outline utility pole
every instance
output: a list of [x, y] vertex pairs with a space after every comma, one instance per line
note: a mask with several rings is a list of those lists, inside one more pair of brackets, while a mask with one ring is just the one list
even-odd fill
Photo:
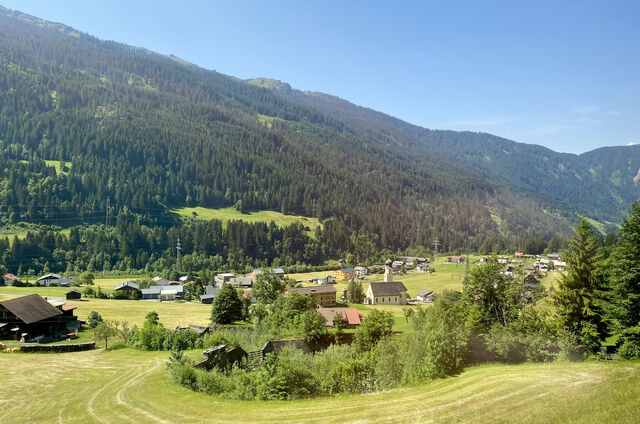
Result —
[[177, 253], [176, 268], [177, 272], [180, 273], [180, 260], [181, 258], [180, 253], [181, 247], [180, 240], [179, 236], [178, 236], [176, 248]]
[[439, 252], [439, 248], [441, 247], [441, 242], [437, 235], [433, 243], [434, 249], [434, 258], [437, 257], [437, 256]]
[[470, 266], [469, 259], [469, 249], [467, 249], [466, 262], [465, 276], [464, 278], [463, 285], [466, 287], [468, 281], [469, 275], [469, 270]]
[[110, 226], [110, 200], [108, 197], [107, 201], [106, 210], [106, 217], [105, 226], [108, 227]]

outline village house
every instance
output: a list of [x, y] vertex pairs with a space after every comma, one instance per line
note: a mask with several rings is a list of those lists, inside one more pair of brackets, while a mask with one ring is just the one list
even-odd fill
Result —
[[122, 283], [121, 283], [116, 286], [115, 285], [114, 291], [119, 292], [124, 292], [128, 294], [130, 297], [133, 293], [137, 293], [140, 291], [139, 286], [138, 284], [130, 281], [126, 281]]
[[503, 264], [508, 264], [510, 263], [510, 259], [507, 257], [499, 257], [498, 259], [498, 263]]
[[0, 280], [0, 284], [7, 285], [12, 285], [15, 283], [20, 282], [20, 278], [10, 273], [5, 273]]
[[407, 290], [402, 282], [392, 282], [373, 282], [369, 284], [365, 299], [365, 303], [374, 305], [377, 304], [388, 304], [403, 305], [407, 303]]
[[451, 262], [454, 263], [460, 263], [464, 262], [464, 260], [463, 256], [457, 255], [453, 255], [455, 256], [451, 256]]
[[336, 313], [341, 314], [346, 323], [346, 328], [354, 328], [361, 324], [363, 317], [355, 308], [328, 308], [318, 307], [318, 312], [322, 314], [326, 321], [324, 326], [331, 326], [335, 325], [333, 319]]
[[79, 325], [77, 318], [73, 314], [74, 306], [64, 300], [55, 300], [59, 307], [54, 306], [42, 297], [36, 294], [32, 294], [0, 302], [0, 338], [10, 338], [23, 341], [43, 338], [62, 337], [70, 331], [76, 331]]
[[318, 306], [331, 306], [335, 305], [336, 301], [336, 291], [335, 287], [329, 285], [327, 286], [310, 287], [288, 288], [286, 293], [297, 292], [303, 295], [311, 295]]
[[251, 288], [253, 285], [253, 279], [249, 277], [233, 277], [228, 280], [227, 283], [231, 285], [232, 287], [237, 288]]
[[354, 268], [357, 276], [362, 277], [368, 275], [368, 270], [367, 268], [362, 266], [359, 266]]
[[75, 278], [71, 277], [63, 277], [57, 274], [50, 273], [40, 277], [37, 281], [38, 285], [43, 286], [71, 286], [75, 285]]
[[205, 292], [204, 294], [199, 296], [199, 299], [201, 303], [206, 304], [212, 304], [220, 289], [219, 287], [211, 286], [206, 286], [205, 288]]
[[274, 268], [270, 271], [272, 271], [274, 275], [281, 279], [284, 279], [286, 272], [281, 268]]
[[236, 277], [235, 274], [231, 273], [220, 273], [215, 276], [214, 279], [215, 282], [218, 287], [222, 287], [223, 284], [229, 282], [229, 280]]
[[141, 292], [142, 296], [142, 300], [172, 301], [178, 299], [182, 299], [184, 294], [184, 287], [180, 285], [174, 286], [170, 286], [151, 286], [147, 289], [142, 289]]
[[[282, 279], [284, 278], [286, 274], [284, 270], [281, 268], [274, 268], [270, 270], [273, 274]], [[255, 269], [250, 273], [246, 275], [246, 276], [251, 278], [255, 280], [259, 275], [263, 274], [263, 271], [260, 269]]]
[[342, 268], [344, 269], [335, 270], [334, 275], [337, 280], [347, 280], [356, 276], [356, 270], [353, 268]]

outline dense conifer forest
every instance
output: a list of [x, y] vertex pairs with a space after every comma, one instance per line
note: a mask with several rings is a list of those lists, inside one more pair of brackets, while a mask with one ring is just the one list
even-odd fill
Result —
[[[576, 156], [518, 143], [485, 134], [427, 130], [324, 94], [300, 92], [270, 80], [244, 81], [136, 47], [102, 41], [68, 27], [0, 8], [0, 162], [0, 222], [4, 227], [27, 223], [34, 229], [23, 239], [0, 239], [0, 257], [12, 272], [170, 268], [176, 240], [180, 235], [186, 262], [195, 270], [204, 266], [241, 269], [277, 263], [317, 265], [350, 252], [365, 261], [386, 252], [429, 246], [437, 235], [446, 250], [543, 250], [555, 235], [568, 235], [578, 213], [612, 223], [619, 222], [631, 201], [640, 197], [639, 181], [633, 179], [640, 167], [640, 146], [604, 149]], [[300, 225], [283, 228], [262, 224], [183, 221], [169, 210], [185, 206], [234, 207], [240, 211], [269, 210], [318, 217], [324, 226], [311, 238]], [[111, 226], [102, 225], [109, 214]], [[616, 227], [605, 223], [605, 231]]]

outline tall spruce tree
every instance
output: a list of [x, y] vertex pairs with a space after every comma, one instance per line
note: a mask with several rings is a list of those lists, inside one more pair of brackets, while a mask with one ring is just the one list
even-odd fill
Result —
[[640, 201], [635, 201], [632, 206], [630, 213], [624, 221], [619, 233], [620, 239], [611, 256], [609, 271], [609, 276], [611, 295], [609, 314], [615, 325], [615, 332], [621, 335], [622, 342], [633, 342], [640, 354]]
[[590, 352], [595, 352], [599, 350], [601, 341], [606, 337], [606, 325], [603, 316], [603, 286], [600, 272], [601, 262], [598, 240], [592, 227], [582, 216], [579, 223], [574, 229], [577, 235], [569, 241], [569, 250], [567, 254], [568, 273], [562, 277], [555, 295], [554, 302], [557, 308], [558, 320], [560, 326], [577, 337], [581, 345]]

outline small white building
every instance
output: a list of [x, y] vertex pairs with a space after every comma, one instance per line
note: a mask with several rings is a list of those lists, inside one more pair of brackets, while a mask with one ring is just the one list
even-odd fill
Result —
[[418, 301], [424, 303], [431, 303], [435, 300], [435, 296], [436, 296], [435, 292], [427, 290], [421, 290], [423, 291], [419, 291], [416, 295]]

